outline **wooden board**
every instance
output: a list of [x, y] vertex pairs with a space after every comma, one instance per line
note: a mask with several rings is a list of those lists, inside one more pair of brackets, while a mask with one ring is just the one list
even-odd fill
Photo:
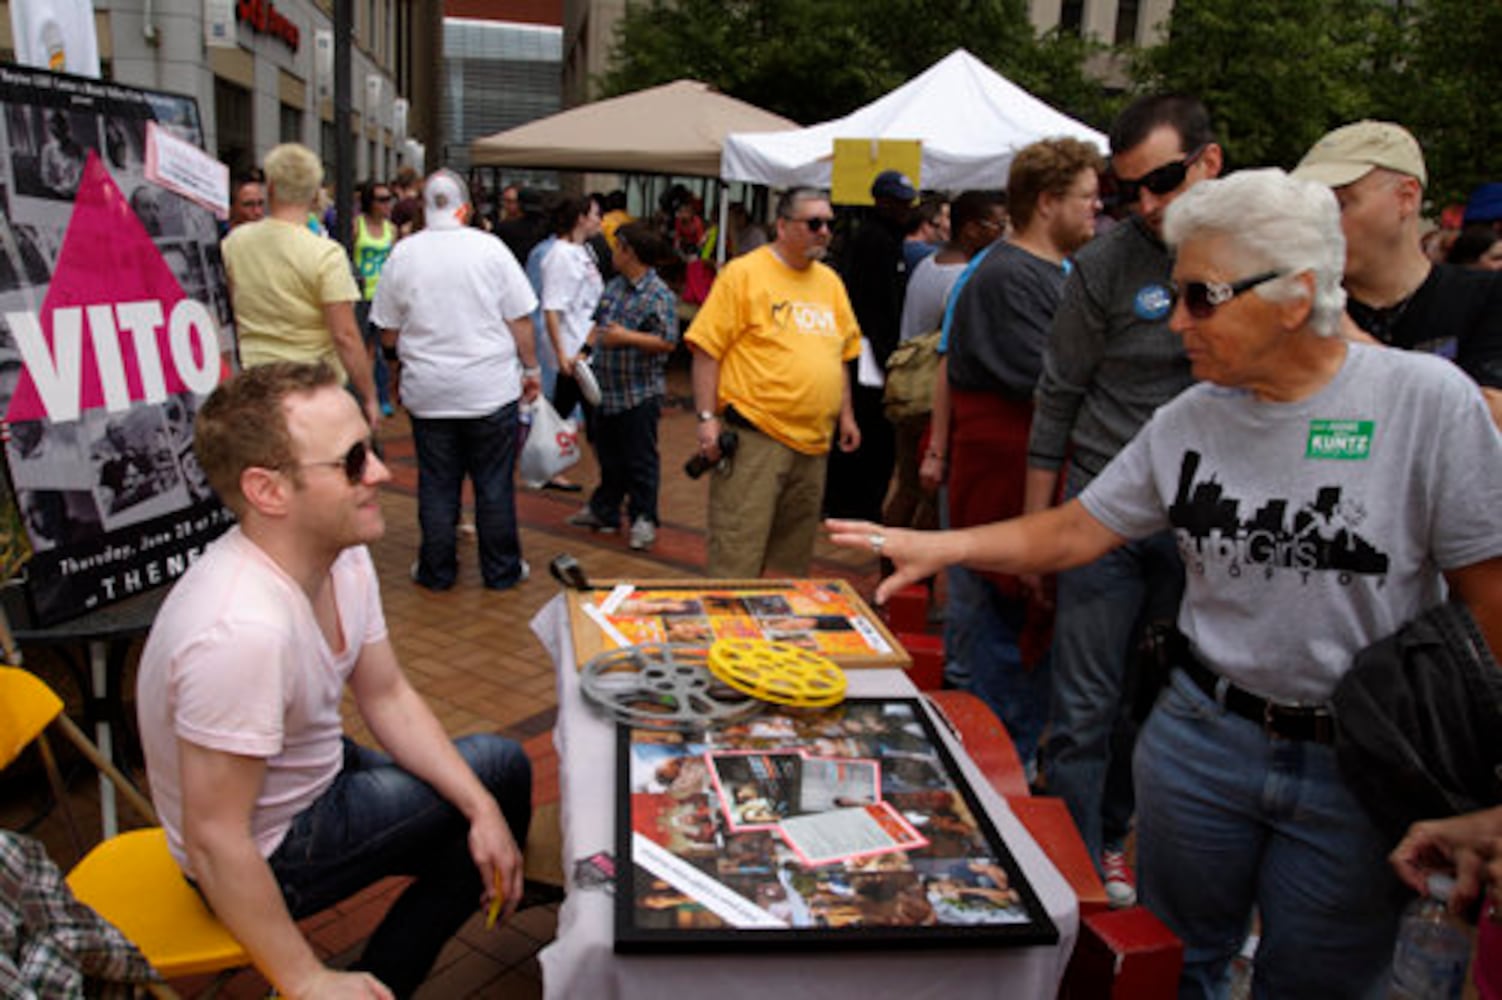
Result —
[[[843, 668], [909, 668], [911, 659], [883, 622], [845, 580], [687, 580], [599, 581], [587, 591], [566, 591], [576, 666], [580, 668], [599, 653], [626, 645], [651, 642], [709, 643], [718, 638], [766, 638], [792, 642], [824, 654]], [[587, 604], [598, 609], [621, 584], [634, 589], [606, 618], [624, 643], [608, 633], [586, 609]]]

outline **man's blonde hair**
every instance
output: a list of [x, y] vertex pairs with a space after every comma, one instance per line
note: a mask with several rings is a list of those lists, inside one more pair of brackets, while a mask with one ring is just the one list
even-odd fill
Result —
[[273, 202], [291, 205], [311, 205], [316, 198], [324, 177], [323, 165], [317, 154], [300, 143], [286, 143], [274, 147], [265, 157], [264, 170], [268, 187], [268, 197]]

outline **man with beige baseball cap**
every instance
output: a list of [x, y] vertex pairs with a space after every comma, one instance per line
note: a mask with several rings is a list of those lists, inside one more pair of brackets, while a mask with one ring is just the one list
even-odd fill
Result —
[[1481, 385], [1498, 423], [1502, 427], [1502, 330], [1502, 275], [1431, 263], [1421, 250], [1420, 227], [1427, 173], [1422, 151], [1415, 137], [1401, 125], [1365, 119], [1333, 130], [1316, 142], [1294, 171], [1294, 176], [1330, 186], [1339, 202], [1347, 255], [1344, 276], [1348, 313], [1357, 326], [1381, 343], [1400, 348], [1427, 351], [1451, 358]]

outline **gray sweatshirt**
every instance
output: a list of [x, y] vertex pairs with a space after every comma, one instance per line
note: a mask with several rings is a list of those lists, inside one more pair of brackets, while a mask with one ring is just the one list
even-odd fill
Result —
[[1086, 245], [1075, 258], [1045, 349], [1029, 443], [1029, 467], [1058, 470], [1068, 454], [1087, 480], [1097, 474], [1137, 432], [1155, 410], [1194, 383], [1179, 337], [1169, 330], [1171, 258], [1165, 246], [1135, 216]]

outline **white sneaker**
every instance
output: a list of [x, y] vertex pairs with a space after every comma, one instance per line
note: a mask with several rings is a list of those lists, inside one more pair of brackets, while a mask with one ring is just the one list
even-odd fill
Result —
[[629, 533], [628, 544], [631, 549], [641, 551], [650, 549], [655, 542], [656, 536], [656, 528], [652, 521], [644, 517], [639, 517], [633, 521]]
[[1102, 851], [1101, 862], [1104, 886], [1108, 899], [1108, 905], [1113, 909], [1124, 909], [1135, 905], [1137, 900], [1134, 876], [1123, 851], [1107, 849]]

